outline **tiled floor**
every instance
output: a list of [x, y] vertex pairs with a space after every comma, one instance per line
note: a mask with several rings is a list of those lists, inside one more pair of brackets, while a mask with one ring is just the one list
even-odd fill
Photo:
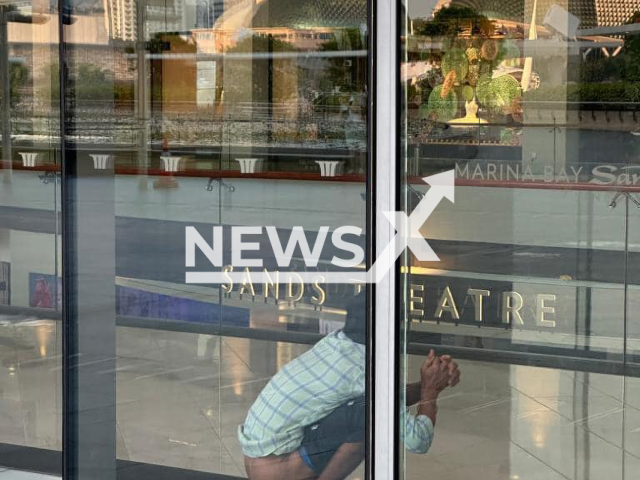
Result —
[[[427, 455], [406, 454], [406, 480], [432, 478], [440, 480], [636, 480], [640, 469], [640, 380], [560, 370], [466, 361], [461, 363], [464, 381], [441, 398], [434, 445]], [[245, 477], [236, 430], [257, 394], [277, 369], [308, 348], [302, 345], [126, 328], [117, 329], [117, 422], [118, 458]], [[55, 449], [60, 447], [60, 361], [59, 332], [54, 322], [20, 320], [0, 317], [0, 442]], [[410, 371], [417, 375], [420, 358], [410, 358]], [[364, 478], [360, 468], [351, 478]]]

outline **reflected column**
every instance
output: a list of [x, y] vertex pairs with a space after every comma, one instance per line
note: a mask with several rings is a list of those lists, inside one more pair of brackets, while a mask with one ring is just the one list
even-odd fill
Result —
[[11, 144], [10, 93], [9, 53], [8, 36], [8, 6], [0, 5], [0, 83], [2, 86], [2, 157], [5, 183], [10, 181], [12, 152]]
[[[115, 139], [98, 137], [93, 133], [99, 126], [98, 120], [114, 118], [113, 100], [95, 101], [95, 96], [83, 94], [82, 83], [87, 81], [81, 72], [104, 72], [109, 66], [108, 33], [105, 29], [101, 10], [90, 12], [69, 7], [64, 16], [72, 20], [66, 23], [60, 18], [60, 77], [63, 100], [61, 104], [62, 172], [63, 268], [63, 356], [64, 376], [63, 399], [63, 479], [115, 480], [116, 476], [115, 303], [115, 265], [114, 162], [107, 163], [104, 169], [95, 169], [89, 154], [106, 143], [112, 145]], [[107, 45], [101, 58], [88, 65], [84, 62], [89, 35], [96, 45]], [[112, 98], [113, 82], [105, 75], [98, 75], [106, 98]]]
[[136, 27], [137, 41], [136, 45], [137, 65], [136, 64], [137, 84], [135, 90], [136, 111], [138, 123], [138, 156], [137, 163], [139, 179], [138, 186], [140, 190], [147, 190], [148, 182], [147, 174], [148, 172], [148, 146], [149, 137], [148, 133], [149, 123], [149, 97], [147, 84], [148, 80], [146, 34], [146, 11], [147, 7], [146, 0], [137, 0], [136, 5], [137, 23]]

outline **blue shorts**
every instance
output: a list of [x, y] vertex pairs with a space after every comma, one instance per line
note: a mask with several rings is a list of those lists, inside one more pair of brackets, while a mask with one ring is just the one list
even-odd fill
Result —
[[303, 441], [298, 451], [303, 460], [315, 474], [320, 475], [340, 446], [346, 443], [361, 443], [365, 441], [366, 434], [365, 429], [366, 418], [365, 397], [361, 396], [347, 402], [338, 407], [325, 417], [313, 424], [305, 427]]

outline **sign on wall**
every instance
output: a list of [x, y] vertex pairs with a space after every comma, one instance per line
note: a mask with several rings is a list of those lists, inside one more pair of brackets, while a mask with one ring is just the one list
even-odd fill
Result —
[[433, 322], [481, 327], [489, 327], [505, 329], [546, 331], [550, 332], [575, 333], [575, 313], [576, 291], [575, 287], [546, 284], [488, 280], [480, 278], [468, 278], [411, 274], [409, 284], [408, 312], [411, 320], [418, 323]]
[[58, 305], [62, 305], [62, 282], [61, 278], [54, 275], [29, 272], [29, 306], [37, 308], [54, 308]]
[[10, 305], [11, 300], [10, 299], [10, 262], [0, 262], [0, 305]]

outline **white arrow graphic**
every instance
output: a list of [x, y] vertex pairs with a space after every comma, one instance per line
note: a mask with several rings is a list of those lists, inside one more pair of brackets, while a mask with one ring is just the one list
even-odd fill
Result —
[[419, 261], [439, 261], [439, 258], [421, 234], [419, 230], [444, 197], [454, 202], [454, 189], [455, 173], [453, 169], [442, 173], [423, 178], [431, 187], [409, 216], [404, 212], [382, 212], [397, 232], [393, 238], [376, 260], [368, 273], [371, 278], [367, 279], [376, 283], [383, 278], [407, 246]]
[[222, 272], [186, 272], [185, 283], [226, 283], [230, 281], [237, 283], [251, 282], [260, 283], [286, 283], [290, 281], [290, 276], [295, 274], [296, 280], [305, 283], [312, 283], [318, 281], [325, 283], [377, 283], [382, 280], [398, 258], [407, 247], [411, 250], [419, 261], [438, 261], [439, 258], [421, 234], [420, 229], [444, 197], [454, 203], [454, 186], [455, 174], [454, 169], [446, 172], [422, 178], [431, 187], [409, 216], [403, 212], [382, 212], [396, 231], [391, 241], [385, 248], [368, 271], [341, 271], [315, 272], [311, 271], [285, 272], [273, 278], [271, 274], [265, 271], [250, 272], [248, 268]]

